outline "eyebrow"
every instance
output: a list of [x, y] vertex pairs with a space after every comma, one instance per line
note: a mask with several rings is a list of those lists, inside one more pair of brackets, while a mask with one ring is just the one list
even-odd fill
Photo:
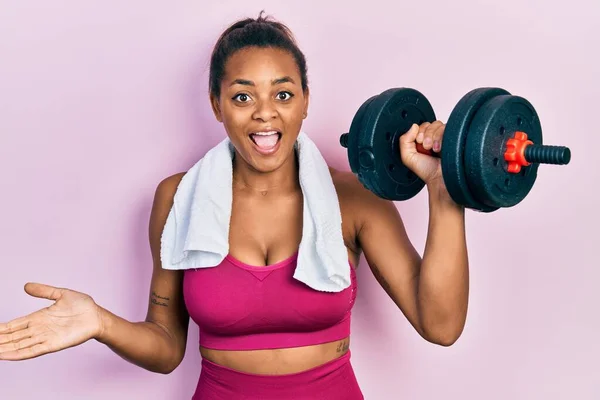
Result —
[[[284, 83], [290, 83], [295, 84], [295, 81], [289, 76], [286, 76], [272, 80], [272, 86]], [[230, 86], [236, 85], [236, 84], [248, 86], [255, 86], [255, 83], [252, 81], [244, 79], [235, 79], [231, 84]]]

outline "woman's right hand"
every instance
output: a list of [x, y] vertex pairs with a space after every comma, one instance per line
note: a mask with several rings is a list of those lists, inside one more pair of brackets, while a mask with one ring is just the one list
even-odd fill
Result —
[[28, 283], [25, 287], [25, 291], [32, 296], [45, 299], [54, 300], [54, 304], [26, 316], [15, 319], [7, 323], [0, 323], [0, 360], [24, 360], [76, 346], [100, 335], [103, 328], [100, 308], [89, 295], [71, 290], [34, 283]]

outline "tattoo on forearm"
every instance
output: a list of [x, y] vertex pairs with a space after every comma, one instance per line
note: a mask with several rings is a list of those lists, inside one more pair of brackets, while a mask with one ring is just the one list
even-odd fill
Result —
[[160, 302], [153, 298], [152, 298], [151, 302], [156, 305], [167, 307], [169, 306], [166, 303]]
[[349, 348], [349, 341], [347, 340], [343, 340], [338, 344], [337, 351], [338, 353], [342, 352], [346, 352]]
[[168, 304], [164, 301], [168, 301], [171, 299], [168, 297], [163, 297], [159, 295], [155, 292], [153, 290], [151, 297], [151, 303], [157, 305], [161, 306], [168, 307]]
[[165, 300], [169, 300], [171, 299], [167, 297], [163, 297], [159, 295], [155, 292], [153, 290], [152, 294], [154, 298], [155, 297], [159, 299]]

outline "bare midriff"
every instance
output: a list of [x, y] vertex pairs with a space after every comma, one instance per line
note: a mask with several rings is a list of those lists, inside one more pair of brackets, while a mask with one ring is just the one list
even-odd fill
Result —
[[315, 345], [291, 348], [235, 351], [227, 350], [217, 350], [200, 347], [201, 356], [209, 361], [227, 368], [246, 373], [262, 375], [280, 375], [297, 373], [311, 369], [327, 363], [340, 357], [348, 351], [350, 341], [348, 337], [341, 340]]

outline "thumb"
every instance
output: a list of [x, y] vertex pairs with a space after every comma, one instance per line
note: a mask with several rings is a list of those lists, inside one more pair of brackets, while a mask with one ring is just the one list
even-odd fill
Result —
[[30, 283], [32, 282], [26, 284], [24, 288], [25, 292], [34, 297], [47, 299], [52, 300], [58, 300], [62, 295], [62, 289], [61, 289], [47, 285], [36, 283]]
[[407, 146], [408, 145], [414, 145], [419, 131], [419, 125], [415, 124], [413, 124], [407, 132], [400, 136], [400, 147], [403, 148]]
[[413, 154], [417, 152], [416, 149], [416, 139], [419, 132], [419, 125], [413, 124], [407, 132], [400, 136], [399, 143], [401, 157], [403, 161], [405, 161], [410, 158], [411, 158]]

